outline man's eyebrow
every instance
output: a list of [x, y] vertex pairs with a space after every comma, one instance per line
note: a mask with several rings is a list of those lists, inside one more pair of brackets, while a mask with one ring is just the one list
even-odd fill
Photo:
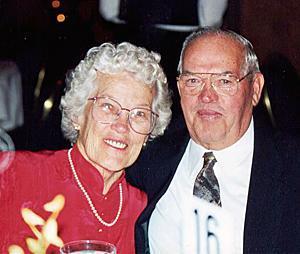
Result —
[[187, 70], [183, 70], [182, 73], [185, 74], [201, 74], [205, 72], [195, 72]]
[[187, 70], [183, 70], [182, 73], [187, 74], [192, 74], [195, 73]]
[[220, 74], [224, 74], [227, 75], [225, 74], [235, 75], [232, 71], [225, 71]]
[[231, 71], [215, 72], [192, 72], [188, 70], [184, 70], [183, 69], [182, 74], [215, 74], [230, 75], [234, 75], [236, 74]]

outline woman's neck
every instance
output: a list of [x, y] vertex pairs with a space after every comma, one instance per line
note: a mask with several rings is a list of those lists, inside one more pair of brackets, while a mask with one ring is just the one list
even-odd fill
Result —
[[107, 194], [111, 187], [121, 176], [124, 170], [124, 169], [117, 171], [113, 171], [107, 168], [106, 168], [95, 161], [92, 160], [87, 154], [84, 147], [81, 145], [77, 143], [77, 148], [78, 146], [79, 151], [84, 158], [96, 168], [103, 178], [103, 187], [102, 194]]
[[102, 175], [104, 184], [102, 193], [103, 195], [107, 194], [111, 187], [121, 176], [124, 170], [115, 172], [110, 172], [102, 168], [102, 167], [98, 169], [96, 166], [95, 166], [98, 170], [101, 175]]

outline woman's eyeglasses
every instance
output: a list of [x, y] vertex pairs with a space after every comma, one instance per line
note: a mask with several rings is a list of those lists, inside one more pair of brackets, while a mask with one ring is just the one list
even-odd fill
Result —
[[113, 99], [105, 96], [98, 97], [94, 97], [87, 99], [93, 101], [94, 105], [93, 106], [92, 112], [94, 120], [103, 124], [110, 124], [117, 120], [123, 111], [127, 111], [129, 124], [132, 130], [140, 134], [146, 135], [150, 134], [153, 130], [155, 125], [158, 114], [152, 111], [151, 109], [143, 107], [136, 107], [131, 109], [123, 108], [120, 103]]

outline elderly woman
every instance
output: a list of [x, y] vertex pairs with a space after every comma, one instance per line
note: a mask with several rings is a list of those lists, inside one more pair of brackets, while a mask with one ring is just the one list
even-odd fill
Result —
[[66, 80], [66, 94], [61, 98], [62, 121], [62, 129], [65, 136], [73, 145], [71, 149], [56, 151], [30, 152], [20, 151], [16, 152], [15, 157], [8, 169], [1, 173], [0, 192], [1, 215], [0, 222], [0, 237], [1, 253], [6, 253], [8, 245], [17, 244], [26, 249], [25, 238], [34, 236], [30, 229], [21, 218], [20, 208], [28, 207], [46, 220], [50, 213], [44, 211], [43, 204], [53, 199], [54, 195], [61, 194], [65, 196], [65, 206], [57, 218], [58, 226], [58, 234], [64, 242], [83, 239], [89, 239], [106, 241], [116, 245], [118, 254], [134, 254], [134, 225], [137, 218], [145, 206], [147, 201], [144, 193], [127, 183], [124, 176], [124, 170], [136, 160], [142, 148], [147, 141], [163, 134], [171, 118], [171, 103], [165, 75], [159, 64], [160, 55], [125, 42], [115, 46], [109, 43], [105, 43], [89, 50], [86, 56], [70, 74]]

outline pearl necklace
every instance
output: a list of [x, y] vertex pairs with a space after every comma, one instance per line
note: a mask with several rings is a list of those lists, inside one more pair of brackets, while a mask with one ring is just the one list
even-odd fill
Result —
[[112, 227], [117, 221], [118, 220], [121, 213], [123, 202], [122, 186], [120, 182], [119, 184], [119, 189], [120, 197], [119, 208], [117, 214], [115, 218], [112, 222], [109, 223], [105, 221], [101, 218], [90, 197], [80, 181], [75, 169], [71, 156], [72, 147], [68, 151], [68, 158], [71, 169], [75, 179], [80, 189], [83, 193], [94, 215], [99, 222], [105, 226], [110, 227]]

